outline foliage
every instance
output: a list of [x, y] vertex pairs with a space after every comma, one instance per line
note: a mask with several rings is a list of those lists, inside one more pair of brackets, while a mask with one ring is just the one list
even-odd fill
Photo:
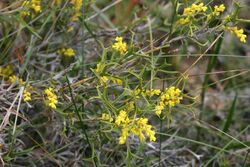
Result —
[[[13, 1], [8, 0], [0, 3], [0, 30], [1, 40], [0, 69], [1, 85], [0, 89], [1, 133], [1, 163], [7, 166], [171, 166], [243, 166], [248, 164], [249, 143], [247, 134], [249, 126], [245, 121], [237, 122], [236, 119], [244, 119], [237, 110], [249, 115], [244, 99], [240, 99], [240, 92], [248, 91], [248, 79], [244, 77], [249, 71], [248, 56], [242, 56], [247, 49], [247, 31], [243, 31], [245, 24], [249, 24], [249, 20], [239, 18], [242, 5], [236, 1], [229, 3], [219, 3], [215, 1], [194, 1], [182, 0], [160, 1], [118, 0], [114, 1], [72, 0], [35, 0]], [[210, 96], [217, 93], [224, 98], [217, 101]], [[233, 56], [240, 53], [237, 58]]]

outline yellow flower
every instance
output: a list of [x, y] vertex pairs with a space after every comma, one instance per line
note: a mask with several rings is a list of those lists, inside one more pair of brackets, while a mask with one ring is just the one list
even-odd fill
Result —
[[14, 83], [18, 81], [19, 79], [16, 75], [12, 75], [9, 77], [9, 81], [12, 83]]
[[173, 87], [175, 86], [170, 86], [172, 87], [167, 88], [164, 93], [162, 93], [160, 97], [160, 101], [159, 104], [156, 105], [155, 110], [156, 115], [160, 116], [166, 105], [167, 106], [170, 108], [180, 103], [180, 102], [183, 98], [181, 94], [181, 90], [177, 88]]
[[122, 110], [119, 112], [119, 114], [116, 119], [115, 124], [119, 126], [122, 126], [120, 125], [124, 126], [130, 122], [130, 121], [127, 115], [126, 111]]
[[123, 81], [121, 79], [113, 77], [111, 77], [111, 79], [114, 83], [118, 85], [122, 85], [123, 83]]
[[101, 119], [104, 121], [112, 122], [113, 120], [113, 119], [109, 114], [103, 113]]
[[32, 8], [35, 12], [36, 13], [40, 13], [41, 11], [41, 0], [31, 0]]
[[63, 48], [59, 50], [58, 53], [63, 56], [70, 57], [74, 56], [75, 54], [74, 50], [71, 48]]
[[195, 15], [201, 12], [205, 12], [207, 9], [206, 5], [205, 7], [204, 4], [205, 3], [201, 3], [197, 5], [196, 4], [192, 4], [191, 7], [188, 7], [184, 9], [184, 11], [182, 15], [184, 16], [188, 16]]
[[146, 96], [151, 97], [155, 95], [160, 95], [161, 91], [160, 89], [148, 89], [146, 90], [141, 90], [142, 95]]
[[0, 68], [0, 76], [5, 77], [9, 77], [13, 72], [13, 66], [11, 65], [7, 65], [5, 68], [1, 67]]
[[164, 104], [170, 106], [168, 107], [172, 107], [175, 106], [175, 105], [180, 103], [180, 100], [184, 99], [183, 98], [181, 94], [181, 90], [177, 88], [174, 87], [174, 86], [170, 86], [172, 87], [167, 88], [163, 95], [160, 97], [162, 101]]
[[101, 73], [102, 72], [104, 67], [103, 66], [101, 63], [98, 63], [96, 66], [95, 72], [97, 73]]
[[74, 27], [73, 26], [69, 26], [67, 30], [67, 32], [69, 32], [73, 31]]
[[78, 20], [78, 18], [81, 14], [81, 10], [83, 3], [82, 5], [83, 0], [72, 0], [69, 2], [73, 5], [74, 13], [72, 17], [71, 16], [71, 21], [74, 22]]
[[121, 135], [119, 139], [119, 144], [124, 144], [125, 143], [127, 138], [129, 135], [129, 129], [126, 127], [125, 126], [122, 130]]
[[156, 115], [160, 116], [160, 115], [164, 109], [164, 103], [161, 103], [155, 107], [155, 111]]
[[121, 135], [119, 138], [119, 144], [124, 144], [126, 141], [127, 137], [131, 134], [138, 136], [141, 141], [143, 141], [147, 138], [144, 136], [147, 136], [148, 137], [150, 141], [155, 141], [156, 139], [154, 130], [152, 130], [152, 126], [148, 124], [148, 119], [146, 118], [136, 118], [132, 120], [129, 119], [127, 114], [126, 111], [122, 110], [121, 110], [116, 118], [115, 123], [118, 127], [121, 127]]
[[22, 7], [24, 8], [24, 11], [21, 12], [21, 14], [23, 17], [28, 16], [30, 15], [32, 10], [33, 10], [33, 14], [37, 14], [41, 12], [42, 11], [41, 8], [41, 0], [34, 0], [28, 1], [30, 0], [26, 0], [22, 3]]
[[65, 50], [64, 55], [70, 57], [75, 55], [75, 53], [73, 49], [72, 48], [68, 48], [67, 50], [66, 48], [66, 52]]
[[54, 109], [56, 109], [56, 105], [58, 102], [56, 94], [54, 93], [52, 88], [50, 87], [46, 89], [45, 90], [44, 92], [46, 96], [46, 104], [50, 107]]
[[31, 13], [28, 11], [22, 11], [21, 14], [22, 17], [29, 16], [30, 16]]
[[132, 95], [136, 97], [137, 98], [139, 98], [139, 94], [143, 91], [140, 89], [135, 89], [134, 91], [133, 89]]
[[129, 111], [133, 110], [135, 108], [135, 104], [132, 100], [132, 102], [126, 103], [126, 110]]
[[12, 83], [17, 83], [21, 85], [22, 86], [23, 86], [27, 83], [20, 78], [15, 75], [11, 75], [9, 78], [9, 81]]
[[25, 102], [30, 101], [31, 101], [31, 93], [29, 92], [25, 89], [23, 95], [23, 99]]
[[178, 19], [176, 23], [181, 25], [189, 23], [190, 21], [189, 17], [185, 17], [187, 18], [180, 18], [179, 21]]
[[[216, 5], [214, 8], [215, 11], [218, 12], [224, 12], [225, 8], [225, 6], [226, 5], [222, 4], [219, 6]], [[219, 15], [219, 14], [218, 13], [218, 15]]]
[[145, 137], [144, 132], [148, 138], [149, 136], [149, 140], [152, 141], [156, 141], [155, 133], [152, 129], [152, 126], [148, 124], [148, 119], [146, 118], [138, 118], [134, 121], [134, 125], [132, 125], [131, 132], [135, 135], [136, 135], [141, 139], [139, 140], [144, 141], [145, 139]]
[[246, 41], [247, 35], [244, 34], [244, 30], [243, 29], [239, 29], [236, 27], [226, 27], [226, 29], [230, 32], [234, 34], [239, 38], [242, 43], [246, 43]]
[[219, 16], [223, 11], [224, 13], [225, 8], [224, 4], [222, 4], [219, 6], [216, 5], [214, 8], [214, 11], [210, 14], [207, 16], [208, 21], [209, 20], [213, 18], [215, 16]]
[[29, 10], [30, 6], [29, 8], [30, 4], [30, 1], [26, 0], [24, 2], [23, 0], [22, 6], [24, 9], [23, 10], [25, 11], [21, 11], [21, 15], [22, 17], [29, 16], [31, 12]]
[[108, 82], [109, 78], [106, 76], [102, 76], [101, 78], [100, 76], [100, 81], [102, 85]]
[[25, 86], [26, 84], [27, 83], [20, 78], [15, 75], [11, 75], [8, 79], [10, 83], [16, 83], [20, 85], [18, 86]]
[[32, 7], [36, 13], [42, 12], [41, 11], [41, 6], [39, 5], [32, 5]]
[[124, 41], [123, 43], [123, 38], [121, 37], [116, 37], [115, 40], [116, 41], [112, 46], [113, 49], [121, 54], [125, 54], [127, 51], [127, 45]]

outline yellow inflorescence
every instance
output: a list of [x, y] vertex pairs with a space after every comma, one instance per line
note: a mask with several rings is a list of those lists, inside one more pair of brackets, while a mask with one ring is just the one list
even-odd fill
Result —
[[189, 17], [185, 18], [180, 18], [179, 21], [178, 19], [176, 23], [181, 25], [189, 23], [190, 21]]
[[140, 93], [144, 96], [151, 97], [155, 95], [160, 95], [161, 94], [161, 90], [159, 89], [135, 89], [133, 92], [134, 97], [135, 95], [137, 98]]
[[116, 119], [115, 121], [116, 125], [121, 126], [119, 125], [123, 125], [123, 126], [128, 124], [130, 121], [127, 115], [127, 112], [123, 110], [122, 109], [119, 113], [119, 114]]
[[225, 8], [226, 9], [224, 4], [222, 4], [219, 6], [216, 5], [214, 8], [214, 11], [216, 16], [220, 15], [220, 13], [224, 12]]
[[31, 93], [25, 89], [23, 93], [23, 99], [25, 102], [30, 101], [31, 101]]
[[73, 5], [74, 13], [72, 17], [71, 16], [71, 21], [74, 22], [78, 20], [78, 18], [81, 14], [81, 10], [83, 3], [82, 5], [83, 0], [72, 0], [69, 2]]
[[9, 77], [12, 73], [13, 75], [13, 66], [11, 65], [7, 65], [7, 66], [3, 68], [4, 67], [0, 67], [0, 76], [5, 77]]
[[196, 5], [198, 4], [192, 4], [191, 6], [184, 9], [183, 16], [188, 16], [195, 15], [201, 12], [204, 12], [208, 9], [206, 8], [208, 7], [204, 6], [204, 3], [199, 3], [201, 4]]
[[162, 102], [160, 102], [159, 105], [158, 104], [155, 108], [155, 111], [156, 115], [160, 116], [160, 115], [164, 109], [165, 107], [164, 103]]
[[101, 119], [101, 120], [111, 122], [113, 121], [113, 119], [109, 114], [103, 113]]
[[148, 90], [143, 90], [142, 93], [143, 95], [151, 97], [155, 95], [160, 95], [161, 91], [160, 89], [146, 89]]
[[45, 90], [44, 92], [46, 96], [46, 104], [50, 107], [54, 109], [56, 109], [56, 105], [58, 102], [56, 94], [54, 93], [51, 87], [46, 89]]
[[160, 96], [160, 101], [158, 105], [157, 105], [155, 109], [155, 113], [159, 116], [162, 112], [164, 110], [165, 106], [168, 106], [170, 108], [176, 105], [177, 103], [178, 105], [183, 98], [181, 94], [181, 90], [177, 88], [173, 87], [175, 86], [170, 86], [172, 87], [167, 88], [165, 92]]
[[59, 50], [58, 53], [59, 54], [64, 56], [69, 57], [75, 56], [75, 51], [71, 48], [63, 48]]
[[243, 29], [239, 29], [236, 27], [226, 27], [227, 30], [234, 34], [239, 38], [242, 43], [246, 43], [246, 41], [247, 35], [244, 34], [244, 30]]
[[127, 51], [127, 45], [124, 41], [123, 43], [123, 38], [121, 37], [116, 37], [115, 40], [116, 41], [112, 46], [113, 49], [121, 54], [125, 54]]
[[26, 10], [21, 12], [22, 17], [23, 16], [27, 16], [31, 15], [31, 13], [32, 11], [29, 10], [33, 10], [34, 15], [35, 14], [37, 14], [41, 12], [42, 11], [41, 8], [41, 0], [25, 0], [22, 5], [25, 9], [26, 7]]
[[111, 79], [114, 84], [121, 85], [123, 84], [123, 81], [120, 79], [115, 77], [111, 77]]
[[148, 119], [146, 118], [137, 118], [136, 120], [135, 118], [134, 124], [136, 124], [132, 126], [131, 130], [132, 134], [139, 136], [139, 137], [141, 141], [144, 141], [145, 139], [144, 133], [145, 133], [147, 137], [148, 136], [150, 141], [156, 141], [155, 133], [156, 132], [152, 130], [152, 125], [149, 125], [148, 123]]
[[100, 77], [100, 84], [102, 85], [106, 84], [110, 79], [114, 84], [121, 85], [123, 84], [123, 81], [120, 79], [115, 77], [109, 76], [104, 76], [106, 75]]
[[106, 76], [101, 76], [100, 79], [101, 86], [102, 85], [106, 84], [109, 80], [110, 79]]
[[95, 72], [98, 73], [104, 72], [103, 71], [104, 66], [100, 63], [99, 62], [96, 66]]
[[185, 8], [182, 15], [181, 16], [185, 18], [180, 18], [176, 23], [181, 25], [189, 23], [191, 21], [190, 18], [195, 15], [199, 13], [204, 12], [208, 9], [207, 8], [205, 5], [204, 7], [204, 3], [199, 3], [201, 4], [196, 5], [198, 4], [193, 4], [189, 7]]
[[23, 86], [27, 83], [20, 78], [15, 75], [11, 75], [10, 77], [9, 75], [9, 82], [12, 83], [17, 83], [21, 86]]
[[226, 9], [224, 4], [222, 4], [219, 6], [216, 5], [214, 8], [214, 11], [210, 14], [207, 16], [208, 21], [209, 20], [213, 18], [215, 16], [219, 16], [222, 12], [226, 11], [224, 10]]
[[136, 118], [132, 120], [129, 119], [127, 115], [127, 112], [123, 110], [122, 109], [119, 113], [119, 114], [116, 119], [115, 123], [117, 126], [122, 128], [121, 131], [121, 135], [119, 138], [119, 144], [124, 144], [126, 141], [128, 136], [131, 134], [135, 135], [139, 137], [141, 141], [144, 141], [145, 139], [145, 135], [148, 137], [150, 141], [156, 141], [155, 133], [156, 132], [152, 130], [152, 125], [149, 125], [148, 123], [148, 119], [146, 118]]
[[14, 83], [18, 81], [19, 79], [16, 75], [12, 75], [9, 77], [9, 81], [12, 83]]

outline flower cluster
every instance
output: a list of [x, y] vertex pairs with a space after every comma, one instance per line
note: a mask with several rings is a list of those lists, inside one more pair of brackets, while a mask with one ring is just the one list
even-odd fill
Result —
[[26, 85], [26, 82], [22, 80], [24, 79], [20, 78], [17, 76], [12, 73], [14, 73], [13, 68], [13, 66], [11, 65], [7, 65], [5, 68], [1, 67], [0, 68], [0, 76], [1, 76], [8, 80], [9, 83], [15, 83], [19, 85], [19, 86], [23, 86]]
[[190, 22], [190, 18], [194, 16], [199, 13], [204, 12], [208, 9], [206, 8], [208, 7], [204, 6], [204, 3], [199, 3], [201, 4], [196, 5], [198, 4], [193, 4], [189, 7], [185, 8], [182, 15], [180, 16], [185, 18], [181, 18], [175, 23], [180, 24], [186, 24]]
[[123, 43], [123, 38], [121, 37], [116, 37], [115, 40], [116, 41], [112, 46], [113, 49], [121, 54], [123, 54], [127, 52], [127, 45], [124, 41]]
[[101, 75], [100, 80], [101, 85], [103, 85], [107, 83], [109, 79], [107, 76], [102, 76]]
[[30, 101], [31, 101], [31, 93], [25, 89], [23, 93], [23, 99], [25, 102]]
[[5, 68], [1, 67], [0, 68], [0, 76], [5, 77], [9, 78], [8, 77], [12, 74], [13, 74], [13, 66], [9, 65], [8, 64]]
[[160, 95], [161, 91], [160, 89], [135, 89], [133, 92], [134, 95], [137, 96], [140, 94], [142, 94], [144, 96], [151, 97], [155, 95]]
[[96, 66], [95, 72], [98, 73], [99, 73], [103, 72], [104, 66], [100, 63], [99, 62]]
[[219, 6], [215, 5], [214, 7], [214, 11], [207, 16], [208, 21], [209, 20], [216, 16], [219, 16], [222, 12], [226, 11], [224, 10], [226, 9], [224, 4], [222, 4]]
[[58, 53], [59, 54], [67, 57], [71, 57], [75, 55], [75, 51], [71, 48], [63, 48], [59, 50]]
[[195, 15], [201, 12], [204, 12], [208, 9], [206, 8], [208, 7], [204, 6], [204, 3], [199, 3], [201, 4], [196, 5], [198, 4], [192, 4], [191, 6], [184, 9], [183, 16], [188, 16]]
[[129, 119], [126, 111], [122, 110], [121, 110], [116, 118], [115, 123], [117, 126], [121, 128], [121, 135], [119, 139], [119, 144], [124, 144], [126, 141], [128, 136], [131, 134], [135, 135], [139, 137], [141, 141], [142, 141], [146, 140], [145, 135], [149, 138], [150, 141], [156, 141], [155, 132], [156, 131], [152, 130], [152, 125], [149, 125], [148, 123], [148, 119], [146, 118], [136, 118], [132, 120]]
[[160, 95], [161, 91], [160, 89], [145, 89], [147, 90], [142, 90], [142, 94], [145, 96], [151, 97], [155, 95]]
[[30, 11], [33, 11], [33, 14], [37, 14], [41, 12], [41, 1], [39, 0], [25, 0], [22, 4], [22, 5], [26, 10], [21, 12], [21, 14], [23, 17], [28, 16], [30, 16], [32, 12]]
[[58, 102], [56, 94], [54, 93], [51, 87], [50, 87], [46, 89], [45, 90], [44, 92], [46, 96], [46, 104], [50, 107], [54, 109], [56, 109], [56, 105]]
[[176, 23], [181, 25], [186, 24], [190, 22], [190, 18], [188, 17], [184, 18], [180, 18], [179, 21], [178, 19]]
[[26, 87], [24, 90], [23, 95], [23, 99], [25, 102], [30, 101], [31, 101], [31, 95], [30, 90], [34, 88], [29, 84], [28, 84], [22, 79], [15, 75], [11, 75], [11, 77], [10, 75], [8, 79], [9, 81], [9, 82], [13, 84], [14, 83], [18, 85], [19, 87], [23, 86], [27, 86]]
[[244, 30], [243, 29], [239, 29], [236, 27], [226, 27], [226, 29], [230, 32], [234, 34], [239, 38], [242, 43], [246, 43], [246, 41], [247, 35], [244, 34]]
[[127, 115], [127, 112], [123, 110], [122, 109], [119, 113], [119, 114], [116, 119], [115, 121], [116, 125], [120, 126], [121, 124], [125, 125], [129, 124], [130, 121]]
[[139, 136], [140, 140], [142, 141], [146, 140], [145, 139], [144, 133], [145, 133], [147, 137], [148, 136], [150, 141], [156, 141], [155, 133], [156, 132], [152, 130], [152, 125], [149, 125], [148, 123], [148, 119], [146, 118], [136, 118], [134, 122], [135, 122], [135, 126], [132, 126], [131, 130], [132, 134], [134, 134], [138, 136]]
[[113, 119], [109, 114], [103, 113], [101, 117], [101, 120], [111, 122], [113, 121]]
[[121, 79], [114, 77], [110, 77], [110, 78], [114, 84], [121, 85], [123, 84], [123, 81]]
[[71, 18], [72, 23], [73, 22], [77, 21], [79, 16], [81, 15], [81, 10], [83, 3], [82, 5], [83, 1], [84, 0], [72, 0], [69, 2], [73, 5], [74, 13], [72, 17]]
[[11, 75], [10, 77], [9, 75], [9, 82], [12, 83], [17, 83], [21, 86], [23, 86], [27, 83], [24, 81], [22, 81], [24, 80], [15, 75]]
[[116, 77], [108, 76], [104, 76], [106, 75], [100, 77], [100, 81], [101, 85], [102, 85], [106, 84], [110, 79], [114, 84], [121, 85], [123, 84], [123, 81], [120, 79]]
[[165, 92], [161, 94], [160, 98], [160, 102], [159, 103], [155, 108], [155, 112], [159, 117], [163, 110], [164, 110], [165, 106], [168, 106], [170, 108], [176, 105], [177, 103], [178, 105], [183, 98], [181, 94], [181, 90], [173, 86], [172, 86], [168, 88], [167, 88]]

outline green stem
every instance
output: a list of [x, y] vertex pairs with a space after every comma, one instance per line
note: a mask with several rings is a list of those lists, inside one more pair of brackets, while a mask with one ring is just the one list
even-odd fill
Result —
[[[85, 136], [87, 142], [89, 146], [92, 150], [92, 152], [94, 155], [93, 160], [96, 167], [98, 166], [96, 161], [95, 154], [90, 142], [88, 135], [86, 131], [85, 126], [82, 120], [82, 118], [76, 105], [76, 104], [73, 94], [72, 88], [71, 88], [69, 80], [67, 75], [66, 74], [66, 78], [70, 93], [70, 94], [74, 108], [76, 109], [74, 110], [77, 115], [78, 118], [82, 128], [81, 128]], [[84, 110], [84, 108], [81, 109]]]
[[242, 19], [237, 19], [235, 20], [243, 23], [250, 23], [250, 20]]
[[[220, 49], [223, 41], [223, 34], [222, 36], [218, 41], [217, 45], [215, 47], [215, 51], [213, 55], [209, 57], [209, 61], [207, 67], [206, 73], [202, 87], [201, 100], [201, 104], [200, 109], [201, 111], [199, 116], [199, 120], [203, 119], [202, 118], [204, 107], [205, 98], [206, 92], [208, 88], [208, 84], [209, 76], [212, 70], [215, 66], [217, 61], [218, 55], [220, 53]], [[198, 128], [197, 133], [197, 140], [199, 140], [200, 132], [200, 128]]]

